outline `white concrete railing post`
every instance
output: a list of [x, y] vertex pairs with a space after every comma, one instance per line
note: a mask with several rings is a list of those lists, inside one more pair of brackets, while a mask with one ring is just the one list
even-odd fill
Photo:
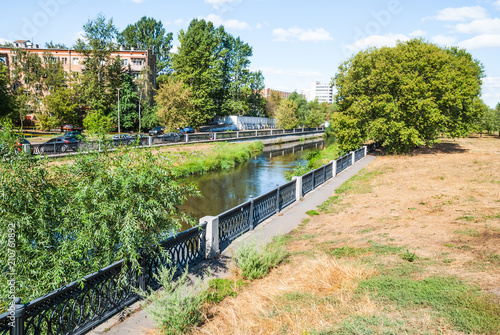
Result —
[[189, 134], [185, 134], [185, 141], [186, 143], [189, 142]]
[[236, 138], [239, 138], [239, 131], [237, 131], [236, 134]]
[[332, 165], [332, 178], [334, 178], [335, 177], [337, 173], [336, 174], [337, 168], [337, 160], [333, 160], [331, 161]]
[[218, 216], [206, 216], [199, 219], [200, 224], [207, 222], [205, 239], [206, 243], [206, 254], [205, 258], [213, 258], [217, 257], [220, 253], [219, 242], [219, 220]]
[[351, 156], [351, 165], [354, 165], [355, 161], [355, 152], [353, 151], [350, 152]]
[[363, 146], [364, 150], [364, 157], [368, 156], [367, 155], [367, 146]]
[[213, 139], [214, 141], [217, 140], [217, 134], [215, 131], [213, 134]]
[[300, 201], [302, 197], [302, 176], [295, 176], [291, 178], [291, 179], [296, 181], [296, 201]]
[[153, 143], [153, 137], [152, 136], [148, 136], [148, 146], [151, 147]]

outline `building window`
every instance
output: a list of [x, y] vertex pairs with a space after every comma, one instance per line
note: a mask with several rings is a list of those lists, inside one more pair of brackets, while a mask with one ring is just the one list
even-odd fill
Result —
[[67, 65], [67, 63], [68, 59], [65, 57], [61, 57], [61, 64], [63, 65]]
[[75, 65], [79, 65], [79, 58], [73, 58], [72, 60], [72, 64]]
[[7, 58], [5, 55], [1, 55], [0, 58], [0, 62], [4, 63], [5, 65]]
[[127, 66], [128, 64], [128, 60], [126, 59], [122, 59], [122, 64], [123, 66]]
[[144, 64], [144, 60], [142, 59], [133, 59], [135, 58], [131, 59], [131, 63], [132, 65], [141, 66]]
[[133, 79], [137, 79], [141, 77], [141, 76], [140, 72], [132, 72], [131, 74], [133, 78]]

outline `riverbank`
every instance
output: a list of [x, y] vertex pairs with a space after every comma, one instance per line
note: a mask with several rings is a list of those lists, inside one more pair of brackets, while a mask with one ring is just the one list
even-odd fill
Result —
[[498, 334], [500, 327], [500, 206], [498, 188], [500, 178], [499, 139], [492, 137], [480, 138], [472, 137], [455, 141], [445, 140], [431, 149], [421, 149], [408, 156], [380, 156], [362, 171], [334, 192], [327, 201], [302, 217], [302, 224], [286, 237], [290, 258], [265, 278], [253, 281], [235, 297], [229, 297], [210, 311], [211, 318], [195, 334], [250, 334], [254, 333], [321, 334], [384, 333], [439, 334]]

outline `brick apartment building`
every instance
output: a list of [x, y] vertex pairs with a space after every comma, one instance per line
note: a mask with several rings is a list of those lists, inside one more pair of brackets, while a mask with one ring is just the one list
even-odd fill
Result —
[[[19, 48], [37, 54], [41, 59], [47, 50], [60, 62], [63, 68], [67, 73], [82, 72], [84, 69], [83, 61], [86, 56], [71, 49], [54, 49], [40, 48], [38, 44], [34, 44], [28, 40], [18, 40], [13, 43], [15, 47], [0, 47], [0, 62], [4, 62], [11, 72], [13, 68], [13, 57], [15, 57], [15, 48]], [[156, 57], [152, 50], [121, 50], [112, 53], [111, 57], [119, 56], [122, 62], [124, 69], [128, 71], [134, 78], [138, 78], [144, 68], [149, 68], [149, 79], [151, 83], [155, 84], [156, 80]]]

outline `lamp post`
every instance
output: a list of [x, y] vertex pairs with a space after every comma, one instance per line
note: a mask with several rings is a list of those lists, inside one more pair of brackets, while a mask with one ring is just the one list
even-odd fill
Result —
[[142, 89], [140, 94], [139, 109], [139, 135], [141, 132], [141, 107], [142, 93]]
[[120, 91], [121, 88], [117, 88], [118, 92], [118, 134], [120, 134], [121, 133], [120, 128], [120, 93], [119, 95]]

